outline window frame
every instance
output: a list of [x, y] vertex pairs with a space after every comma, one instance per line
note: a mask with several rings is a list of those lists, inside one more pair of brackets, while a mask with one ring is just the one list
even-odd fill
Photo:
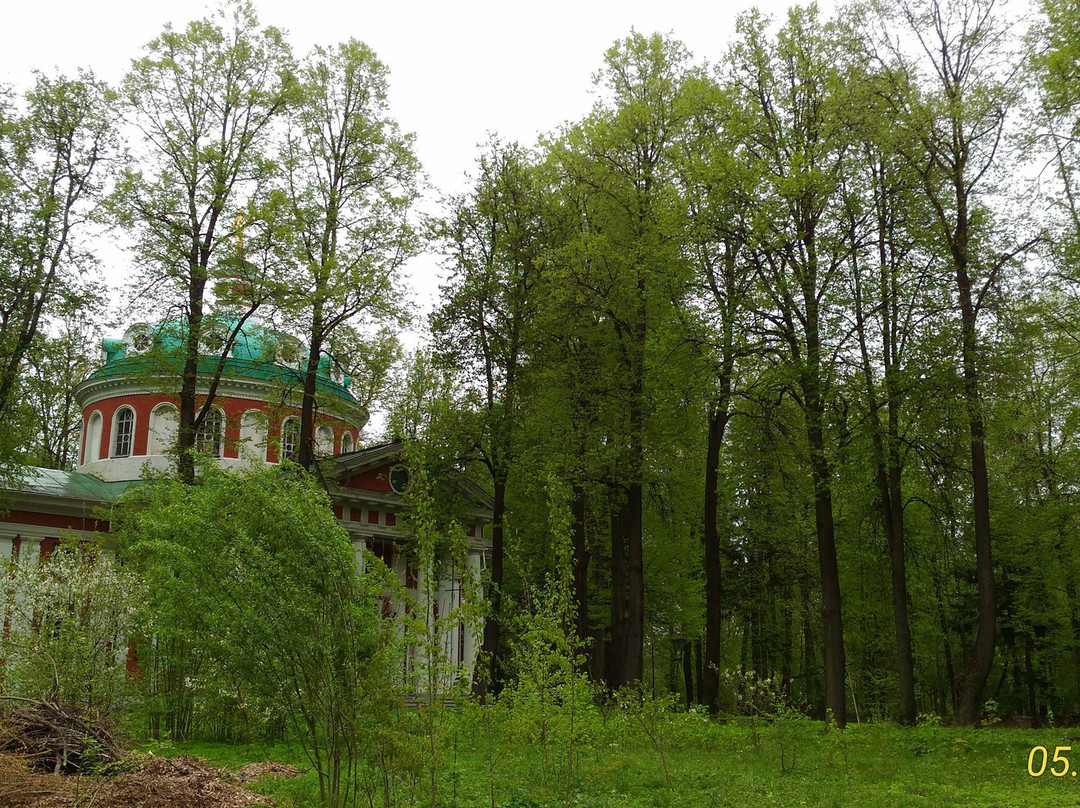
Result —
[[[195, 448], [198, 453], [207, 457], [222, 458], [224, 451], [224, 437], [227, 424], [225, 412], [220, 407], [211, 407], [204, 418], [195, 437]], [[213, 437], [212, 452], [206, 450], [205, 444], [211, 437], [207, 430], [207, 425], [214, 422], [218, 423], [216, 433]]]
[[283, 420], [279, 437], [279, 462], [286, 460], [294, 463], [298, 461], [300, 438], [300, 428], [299, 419], [294, 416], [290, 416]]
[[[137, 417], [133, 407], [126, 405], [122, 405], [113, 413], [109, 458], [124, 458], [134, 456], [134, 441]], [[124, 453], [120, 451], [120, 439], [125, 439], [126, 445]], [[122, 430], [122, 418], [126, 415], [130, 415], [130, 418], [125, 420], [123, 425], [127, 428]]]

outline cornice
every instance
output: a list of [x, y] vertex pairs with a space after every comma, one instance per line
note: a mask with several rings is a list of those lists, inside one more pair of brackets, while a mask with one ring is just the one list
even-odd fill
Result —
[[[74, 389], [74, 397], [80, 408], [84, 409], [101, 401], [128, 395], [160, 396], [164, 399], [174, 400], [178, 397], [177, 388], [169, 386], [177, 381], [175, 377], [156, 374], [118, 374], [85, 379]], [[222, 376], [214, 397], [249, 400], [270, 405], [281, 405], [281, 392], [285, 393], [285, 406], [299, 407], [301, 396], [298, 390], [284, 390], [281, 385], [268, 380]], [[321, 412], [347, 420], [354, 428], [362, 429], [370, 418], [367, 410], [362, 404], [346, 402], [336, 396], [318, 396]], [[205, 396], [209, 390], [209, 383], [200, 378], [196, 395]]]

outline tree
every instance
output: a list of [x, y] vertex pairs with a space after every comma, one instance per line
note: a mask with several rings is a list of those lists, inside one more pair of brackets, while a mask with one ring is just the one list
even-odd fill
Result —
[[646, 423], [651, 403], [649, 347], [671, 315], [670, 293], [677, 285], [671, 277], [684, 267], [676, 248], [670, 216], [673, 203], [669, 149], [679, 136], [682, 110], [679, 101], [690, 55], [680, 43], [659, 36], [634, 33], [610, 48], [596, 80], [606, 97], [582, 124], [568, 130], [552, 151], [568, 184], [567, 194], [581, 197], [577, 205], [583, 216], [574, 234], [573, 263], [566, 276], [579, 293], [579, 303], [591, 309], [606, 334], [619, 370], [616, 376], [625, 416], [617, 433], [610, 437], [622, 450], [610, 482], [612, 555], [611, 643], [607, 683], [613, 687], [638, 682], [642, 676], [644, 637], [644, 584], [643, 549], [646, 478]]
[[[37, 74], [34, 85], [19, 104], [10, 92], [0, 95], [0, 419], [6, 432], [16, 420], [12, 413], [19, 403], [20, 375], [39, 334], [52, 320], [83, 313], [99, 294], [87, 274], [94, 265], [93, 257], [81, 242], [101, 199], [103, 164], [116, 149], [111, 92], [90, 73], [80, 72], [75, 79]], [[9, 447], [18, 441], [5, 434], [1, 442]]]
[[117, 714], [124, 702], [130, 684], [123, 654], [117, 654], [139, 620], [147, 592], [141, 579], [95, 545], [69, 543], [61, 544], [48, 557], [28, 562], [17, 555], [0, 566], [4, 579], [4, 630], [0, 645], [0, 681], [6, 694], [73, 705], [94, 715]]
[[289, 240], [298, 270], [288, 283], [283, 303], [287, 316], [304, 322], [308, 348], [303, 377], [298, 463], [307, 469], [313, 464], [316, 379], [326, 346], [346, 326], [356, 326], [362, 315], [366, 327], [381, 323], [401, 324], [405, 308], [398, 270], [416, 250], [417, 238], [408, 216], [416, 197], [420, 167], [412, 150], [412, 136], [403, 134], [388, 113], [387, 92], [388, 70], [365, 44], [352, 39], [332, 49], [316, 48], [299, 68], [297, 101], [291, 109], [283, 160], [289, 211]]
[[28, 412], [31, 431], [25, 454], [26, 460], [32, 465], [55, 469], [71, 470], [78, 464], [83, 412], [75, 400], [75, 389], [94, 369], [93, 332], [75, 321], [68, 321], [63, 332], [54, 338], [38, 334], [29, 352], [29, 361], [37, 370], [36, 376], [24, 379], [22, 386], [24, 404]]
[[[210, 17], [190, 23], [182, 33], [168, 27], [146, 46], [146, 55], [134, 62], [120, 89], [127, 119], [142, 136], [138, 158], [123, 170], [112, 205], [120, 222], [135, 234], [140, 293], [152, 297], [161, 308], [179, 314], [181, 377], [178, 435], [180, 475], [190, 483], [194, 478], [193, 448], [203, 420], [210, 411], [217, 386], [239, 329], [271, 294], [275, 251], [263, 250], [268, 260], [259, 265], [248, 260], [252, 242], [275, 242], [279, 235], [274, 225], [274, 206], [266, 193], [274, 167], [267, 150], [272, 129], [294, 91], [290, 52], [279, 30], [260, 27], [250, 1], [230, 0]], [[214, 323], [204, 323], [217, 281], [222, 281], [225, 300], [238, 314], [215, 326], [223, 332], [207, 339]], [[199, 355], [217, 354], [205, 391], [200, 389]]]
[[841, 595], [833, 507], [833, 476], [828, 449], [828, 413], [835, 395], [833, 362], [844, 335], [835, 326], [840, 276], [852, 248], [841, 214], [841, 190], [850, 146], [846, 119], [845, 72], [852, 52], [834, 27], [820, 23], [815, 6], [790, 10], [786, 24], [771, 43], [766, 36], [765, 20], [754, 12], [739, 19], [740, 40], [731, 51], [729, 79], [736, 92], [747, 135], [746, 149], [761, 168], [763, 179], [755, 194], [754, 247], [759, 276], [767, 301], [762, 312], [766, 332], [782, 360], [803, 415], [813, 488], [817, 544], [822, 591], [821, 615], [824, 634], [825, 706], [842, 727], [846, 720], [845, 659]]
[[[1034, 240], [1011, 241], [1008, 234], [995, 230], [991, 213], [995, 174], [999, 171], [1008, 115], [1018, 99], [1014, 78], [1019, 63], [1008, 51], [1010, 28], [997, 18], [994, 0], [961, 4], [929, 0], [919, 3], [904, 3], [897, 13], [918, 41], [919, 51], [909, 58], [893, 43], [892, 56], [900, 65], [906, 83], [897, 87], [893, 100], [904, 126], [910, 128], [916, 148], [902, 152], [915, 171], [934, 215], [935, 229], [945, 249], [942, 257], [953, 274], [959, 318], [960, 362], [970, 444], [970, 465], [974, 539], [979, 596], [977, 633], [970, 657], [956, 684], [959, 695], [957, 718], [963, 723], [975, 723], [981, 711], [983, 690], [993, 663], [996, 633], [996, 605], [984, 404], [980, 384], [981, 339], [978, 320], [1015, 257], [1033, 246]], [[918, 88], [908, 93], [908, 83]]]
[[712, 390], [706, 405], [707, 432], [704, 477], [703, 533], [706, 611], [704, 660], [701, 678], [701, 702], [714, 711], [719, 708], [723, 585], [722, 572], [724, 549], [730, 550], [730, 536], [721, 537], [720, 466], [726, 428], [732, 416], [744, 359], [755, 351], [753, 313], [754, 266], [747, 253], [752, 227], [750, 220], [757, 167], [738, 147], [742, 137], [729, 93], [716, 82], [701, 79], [688, 94], [687, 135], [680, 141], [675, 159], [682, 198], [686, 204], [684, 248], [696, 272], [683, 301], [691, 339], [700, 343]]
[[318, 774], [321, 803], [334, 807], [352, 805], [358, 782], [360, 724], [369, 703], [386, 686], [390, 660], [382, 658], [377, 598], [383, 584], [374, 573], [359, 573], [351, 540], [336, 521], [327, 496], [311, 477], [294, 469], [263, 469], [234, 475], [208, 465], [201, 485], [192, 487], [175, 480], [158, 479], [138, 488], [122, 503], [113, 527], [120, 558], [147, 580], [149, 623], [143, 627], [146, 654], [166, 653], [172, 639], [198, 646], [213, 675], [203, 678], [207, 691], [228, 687], [255, 712], [281, 718], [304, 741], [305, 751]]
[[932, 224], [929, 207], [921, 191], [919, 179], [902, 153], [912, 148], [911, 133], [892, 124], [889, 91], [903, 81], [903, 77], [877, 65], [859, 76], [855, 93], [861, 113], [853, 118], [852, 171], [844, 190], [846, 215], [852, 246], [849, 285], [858, 357], [865, 411], [863, 423], [869, 439], [878, 512], [889, 551], [899, 693], [899, 723], [912, 726], [916, 720], [915, 672], [909, 602], [903, 480], [908, 432], [907, 405], [914, 379], [909, 367], [919, 364], [912, 356], [942, 322], [945, 307], [933, 270]]
[[432, 329], [443, 360], [461, 369], [477, 400], [475, 450], [490, 476], [493, 488], [492, 549], [487, 595], [490, 611], [485, 623], [480, 666], [487, 669], [476, 675], [474, 689], [483, 696], [490, 686], [497, 694], [501, 688], [505, 663], [501, 638], [504, 576], [504, 522], [508, 481], [515, 469], [520, 440], [521, 403], [530, 345], [538, 339], [534, 323], [542, 271], [543, 224], [537, 183], [528, 153], [515, 144], [504, 145], [494, 139], [478, 160], [479, 175], [471, 193], [451, 199], [449, 218], [439, 226], [452, 276], [442, 290], [444, 301], [432, 315]]

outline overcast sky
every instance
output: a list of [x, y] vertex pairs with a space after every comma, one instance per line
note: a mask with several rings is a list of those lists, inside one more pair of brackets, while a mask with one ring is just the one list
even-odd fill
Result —
[[[671, 32], [686, 44], [697, 59], [720, 60], [733, 31], [735, 16], [755, 3], [741, 0], [732, 3], [677, 0], [603, 0], [552, 0], [544, 4], [487, 0], [448, 2], [335, 2], [331, 0], [257, 0], [260, 21], [285, 29], [298, 56], [317, 44], [328, 45], [352, 37], [365, 41], [391, 70], [390, 109], [404, 129], [417, 133], [417, 152], [433, 185], [442, 192], [459, 190], [488, 131], [531, 145], [538, 134], [555, 130], [561, 122], [581, 117], [591, 107], [591, 77], [601, 64], [604, 51], [633, 28], [643, 33]], [[116, 83], [145, 44], [169, 22], [182, 29], [190, 19], [204, 16], [210, 4], [203, 2], [152, 3], [123, 0], [24, 0], [6, 7], [0, 33], [0, 82], [22, 87], [30, 83], [32, 70], [72, 72], [77, 66], [90, 67], [105, 81]], [[413, 284], [422, 303], [435, 293], [435, 258], [419, 258], [412, 267]], [[787, 0], [766, 0], [756, 4], [779, 17], [787, 7]], [[105, 247], [103, 255], [116, 275], [123, 258]], [[834, 5], [824, 1], [823, 12]]]

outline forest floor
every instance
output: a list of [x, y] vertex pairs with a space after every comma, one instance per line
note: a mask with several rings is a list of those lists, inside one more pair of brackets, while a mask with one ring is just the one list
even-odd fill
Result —
[[[566, 744], [514, 743], [486, 736], [479, 728], [449, 727], [442, 739], [446, 754], [440, 761], [435, 805], [450, 808], [539, 808], [548, 806], [708, 808], [766, 806], [886, 807], [943, 806], [1055, 806], [1080, 806], [1080, 737], [1077, 730], [966, 729], [942, 727], [901, 728], [887, 723], [855, 725], [842, 732], [825, 732], [821, 722], [793, 721], [719, 724], [697, 716], [674, 716], [650, 727], [655, 745], [640, 723], [635, 733], [630, 722], [575, 746], [572, 772], [568, 774]], [[269, 759], [306, 768], [302, 752], [286, 746], [185, 744], [174, 747], [172, 753], [205, 757], [212, 765], [236, 769], [247, 763]], [[263, 778], [249, 785], [282, 807], [313, 805], [318, 782], [312, 771], [294, 779]], [[409, 772], [390, 773], [393, 806], [432, 806], [429, 775], [420, 764]], [[1028, 773], [1029, 759], [1035, 746], [1047, 749], [1047, 768], [1037, 777]], [[1063, 771], [1064, 762], [1053, 763], [1055, 753], [1069, 760], [1069, 770], [1058, 778], [1051, 770]], [[1036, 751], [1031, 764], [1040, 770], [1042, 754]], [[383, 804], [382, 793], [373, 796], [375, 805]]]

